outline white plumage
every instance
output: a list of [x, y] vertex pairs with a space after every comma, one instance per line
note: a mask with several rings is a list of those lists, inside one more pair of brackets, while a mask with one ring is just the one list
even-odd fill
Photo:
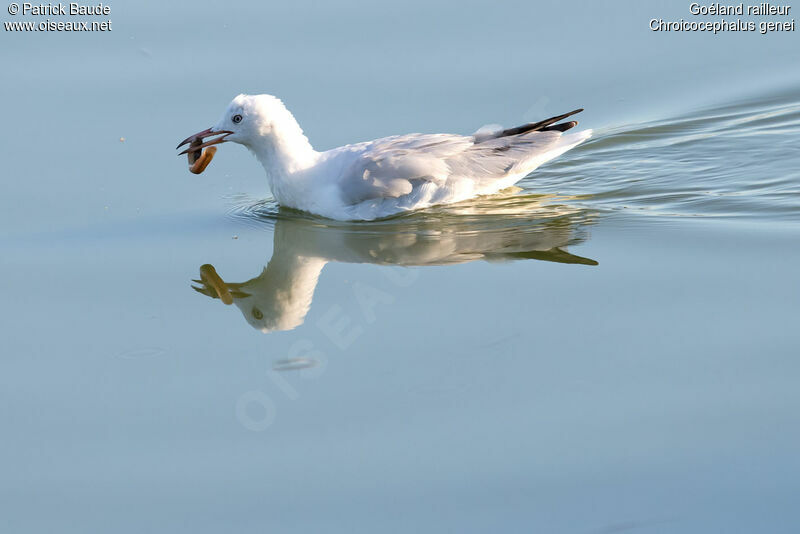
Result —
[[231, 141], [244, 145], [253, 152], [265, 168], [271, 191], [279, 204], [338, 220], [372, 220], [438, 204], [458, 202], [480, 195], [491, 194], [511, 186], [543, 163], [561, 154], [590, 137], [591, 130], [568, 134], [561, 133], [577, 123], [549, 126], [567, 115], [552, 119], [538, 129], [527, 130], [523, 127], [498, 133], [484, 133], [468, 136], [449, 134], [408, 134], [348, 145], [322, 152], [314, 150], [295, 119], [280, 100], [270, 95], [241, 95], [233, 99], [218, 124], [203, 133], [207, 135], [224, 134], [212, 143]]

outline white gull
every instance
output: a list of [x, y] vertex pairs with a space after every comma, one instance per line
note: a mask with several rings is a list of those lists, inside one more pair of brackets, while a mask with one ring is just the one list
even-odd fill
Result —
[[264, 167], [272, 194], [280, 205], [338, 220], [372, 220], [439, 204], [458, 202], [480, 195], [492, 194], [512, 186], [539, 166], [591, 137], [591, 130], [565, 134], [577, 121], [559, 122], [583, 109], [507, 130], [480, 131], [471, 136], [451, 134], [407, 134], [347, 145], [322, 152], [315, 151], [293, 116], [279, 99], [270, 95], [240, 95], [234, 98], [217, 124], [188, 138], [180, 145], [189, 144], [188, 152], [195, 156], [207, 147], [229, 141], [244, 145], [255, 155]]

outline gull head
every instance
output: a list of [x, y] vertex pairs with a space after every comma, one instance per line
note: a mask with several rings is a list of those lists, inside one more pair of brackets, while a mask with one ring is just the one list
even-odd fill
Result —
[[[279, 99], [271, 95], [252, 95], [240, 94], [232, 100], [216, 125], [188, 137], [179, 144], [178, 148], [187, 144], [191, 146], [180, 154], [201, 150], [206, 147], [230, 141], [250, 147], [255, 145], [262, 139], [271, 135], [275, 129], [276, 123], [284, 121], [291, 116]], [[204, 138], [213, 138], [206, 142]], [[197, 140], [202, 143], [196, 144]]]
[[[293, 156], [302, 155], [312, 150], [295, 119], [278, 98], [268, 94], [254, 95], [240, 94], [231, 101], [217, 124], [186, 138], [178, 146], [190, 145], [178, 155], [188, 154], [190, 166], [194, 163], [208, 147], [227, 142], [234, 142], [245, 146], [257, 154], [266, 152], [274, 154], [274, 150], [270, 151], [269, 147], [282, 146]], [[213, 150], [206, 159], [210, 161]]]

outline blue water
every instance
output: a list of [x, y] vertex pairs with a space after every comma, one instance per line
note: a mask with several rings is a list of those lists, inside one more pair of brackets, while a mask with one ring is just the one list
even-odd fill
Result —
[[[795, 502], [800, 491], [798, 362], [800, 283], [800, 87], [797, 34], [652, 33], [648, 20], [689, 18], [688, 4], [666, 2], [552, 3], [247, 3], [243, 4], [114, 2], [108, 34], [0, 34], [3, 188], [0, 198], [0, 278], [3, 348], [0, 360], [0, 532], [498, 532], [607, 533], [797, 532], [800, 522]], [[581, 127], [594, 128], [595, 137], [499, 195], [370, 223], [339, 223], [280, 208], [271, 200], [261, 166], [240, 147], [223, 145], [206, 173], [191, 176], [173, 148], [182, 138], [213, 123], [236, 92], [270, 92], [284, 99], [318, 149], [381, 136], [418, 131], [470, 133], [487, 122], [512, 126], [582, 106]]]

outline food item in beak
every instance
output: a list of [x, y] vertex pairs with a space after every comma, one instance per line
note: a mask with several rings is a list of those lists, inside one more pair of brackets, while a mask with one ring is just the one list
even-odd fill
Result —
[[[224, 130], [212, 131], [212, 127], [186, 138], [175, 148], [179, 149], [183, 146], [189, 144], [188, 148], [179, 153], [180, 156], [186, 153], [191, 173], [199, 174], [203, 172], [213, 158], [216, 151], [211, 145], [217, 145], [226, 141], [227, 137], [235, 132]], [[217, 136], [209, 140], [204, 142], [204, 139], [212, 136]]]
[[[214, 145], [201, 151], [191, 151], [187, 153], [188, 160], [190, 166], [189, 170], [195, 174], [199, 174], [203, 172], [212, 160], [217, 149]], [[202, 142], [198, 140], [192, 142], [192, 145], [198, 144], [202, 144]]]
[[[200, 151], [191, 151], [187, 152], [187, 156], [190, 167], [199, 159], [200, 155]], [[202, 144], [202, 139], [195, 136], [194, 140], [191, 141], [189, 149], [196, 147]]]

